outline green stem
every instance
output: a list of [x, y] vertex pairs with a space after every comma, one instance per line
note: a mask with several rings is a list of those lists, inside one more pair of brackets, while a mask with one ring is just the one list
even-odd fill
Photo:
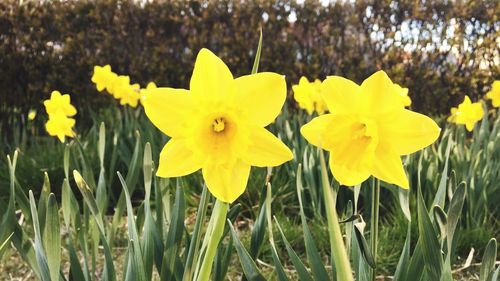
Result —
[[197, 280], [200, 281], [208, 281], [211, 273], [212, 266], [217, 250], [220, 240], [224, 231], [225, 222], [229, 206], [229, 204], [221, 201], [217, 200], [215, 204], [212, 216], [214, 216], [214, 223], [212, 231], [209, 234], [208, 232], [204, 235], [209, 235], [209, 240]]
[[352, 281], [354, 280], [349, 260], [342, 235], [335, 206], [335, 202], [333, 193], [329, 183], [327, 171], [324, 156], [322, 151], [320, 151], [320, 158], [322, 177], [322, 186], [327, 217], [331, 252], [335, 264], [335, 268], [337, 272], [337, 280], [348, 281]]
[[[371, 218], [370, 228], [371, 238], [370, 245], [371, 243], [371, 251], [375, 265], [376, 265], [377, 261], [377, 249], [378, 235], [379, 213], [380, 189], [380, 182], [378, 179], [374, 179], [374, 186], [372, 192]], [[371, 280], [376, 280], [376, 267], [371, 270]]]

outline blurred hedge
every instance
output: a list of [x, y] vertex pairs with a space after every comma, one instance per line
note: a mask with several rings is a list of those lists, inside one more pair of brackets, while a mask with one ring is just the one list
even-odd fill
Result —
[[353, 4], [348, 1], [337, 1], [326, 7], [315, 1], [298, 4], [293, 1], [225, 1], [195, 2], [173, 1], [113, 1], [6, 1], [0, 2], [0, 122], [5, 124], [13, 112], [25, 113], [31, 108], [42, 108], [42, 102], [54, 88], [70, 94], [81, 111], [80, 118], [84, 117], [87, 109], [98, 109], [110, 104], [109, 97], [97, 94], [90, 80], [93, 65], [111, 64], [118, 73], [129, 74], [133, 81], [145, 85], [149, 80], [165, 86], [187, 87], [195, 56], [200, 48], [208, 47], [222, 57], [236, 75], [249, 73], [258, 39], [258, 28], [263, 27], [264, 41], [260, 71], [269, 70], [285, 74], [289, 84], [296, 82], [301, 75], [321, 78], [333, 74], [342, 75], [359, 82], [378, 69], [385, 69], [395, 81], [409, 88], [415, 110], [432, 114], [447, 113], [450, 107], [457, 104], [465, 93], [477, 98], [482, 96], [494, 78], [499, 78], [500, 1], [424, 1], [372, 1], [357, 1]]

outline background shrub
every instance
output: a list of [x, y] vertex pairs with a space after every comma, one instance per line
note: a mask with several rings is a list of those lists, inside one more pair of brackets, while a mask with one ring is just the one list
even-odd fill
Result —
[[265, 35], [260, 70], [272, 70], [286, 75], [288, 83], [295, 83], [302, 74], [316, 79], [335, 74], [344, 76], [359, 82], [378, 69], [385, 69], [395, 81], [409, 88], [414, 110], [431, 114], [443, 114], [460, 102], [464, 94], [477, 98], [483, 95], [494, 78], [499, 78], [499, 52], [500, 25], [499, 18], [500, 2], [494, 0], [484, 1], [427, 1], [423, 4], [413, 1], [357, 1], [353, 4], [340, 1], [324, 6], [316, 1], [306, 1], [303, 5], [291, 1], [210, 1], [210, 3], [190, 1], [155, 1], [139, 4], [132, 0], [76, 1], [6, 1], [0, 3], [0, 118], [3, 127], [13, 124], [11, 120], [33, 108], [43, 112], [42, 100], [48, 97], [54, 88], [64, 93], [70, 93], [80, 111], [79, 121], [85, 120], [88, 109], [96, 110], [109, 105], [109, 97], [97, 94], [90, 78], [94, 64], [111, 64], [115, 72], [131, 75], [131, 80], [144, 86], [149, 80], [163, 86], [187, 87], [193, 63], [199, 48], [209, 47], [225, 61], [237, 76], [250, 72], [258, 37], [258, 31], [261, 26]]

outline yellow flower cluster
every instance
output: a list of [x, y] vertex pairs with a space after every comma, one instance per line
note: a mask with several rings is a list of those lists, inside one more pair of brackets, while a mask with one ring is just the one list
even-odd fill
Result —
[[141, 98], [141, 95], [145, 94], [146, 91], [157, 87], [154, 83], [150, 82], [146, 89], [141, 89], [139, 84], [135, 83], [136, 84], [130, 84], [130, 77], [125, 75], [119, 75], [113, 72], [110, 65], [103, 66], [94, 66], [94, 71], [93, 75], [91, 79], [96, 85], [97, 90], [101, 92], [105, 90], [115, 98], [119, 100], [121, 105], [128, 105], [132, 107], [137, 107], [138, 103]]
[[464, 101], [457, 107], [451, 107], [451, 114], [447, 120], [453, 123], [465, 125], [468, 131], [473, 131], [475, 124], [483, 118], [484, 112], [482, 103], [478, 102], [472, 103], [469, 97], [465, 95]]
[[299, 79], [299, 84], [292, 86], [295, 101], [298, 103], [299, 107], [306, 110], [309, 115], [312, 115], [315, 110], [319, 116], [325, 113], [327, 109], [326, 104], [323, 99], [320, 92], [321, 85], [321, 81], [318, 79], [314, 80], [314, 82], [311, 82], [304, 76]]
[[50, 99], [44, 101], [44, 105], [49, 118], [45, 126], [48, 133], [52, 136], [56, 136], [61, 142], [65, 142], [65, 137], [73, 137], [74, 133], [72, 129], [75, 124], [75, 119], [72, 118], [77, 112], [76, 108], [71, 104], [70, 96], [67, 94], [62, 94], [58, 91], [52, 91]]

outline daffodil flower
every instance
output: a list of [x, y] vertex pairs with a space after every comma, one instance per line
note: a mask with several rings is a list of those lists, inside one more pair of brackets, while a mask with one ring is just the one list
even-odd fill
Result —
[[286, 84], [283, 76], [275, 73], [266, 72], [243, 76], [235, 79], [223, 61], [207, 49], [202, 49], [198, 54], [191, 79], [189, 90], [169, 88], [160, 88], [148, 90], [143, 100], [146, 114], [155, 126], [171, 138], [161, 152], [157, 177], [175, 177], [187, 175], [201, 169], [208, 188], [213, 195], [221, 201], [230, 203], [237, 199], [245, 190], [251, 166], [263, 167], [280, 165], [293, 158], [292, 152], [276, 137], [264, 128], [274, 120], [283, 106], [286, 96]]
[[158, 88], [156, 84], [153, 82], [149, 82], [146, 87], [146, 88], [141, 89], [140, 91], [140, 95], [141, 101], [145, 95], [146, 95], [147, 91]]
[[307, 78], [303, 76], [299, 79], [299, 84], [292, 86], [295, 101], [298, 103], [299, 107], [305, 109], [309, 115], [312, 115], [315, 110], [319, 115], [324, 114], [327, 109], [326, 104], [323, 99], [320, 93], [321, 81], [317, 79], [313, 82], [309, 82]]
[[455, 107], [451, 108], [451, 114], [448, 118], [448, 121], [453, 123], [465, 125], [468, 131], [473, 131], [475, 124], [483, 118], [484, 112], [483, 107], [481, 102], [472, 103], [469, 97], [465, 96], [464, 100], [456, 109]]
[[33, 121], [36, 117], [37, 111], [35, 109], [31, 109], [28, 113], [28, 120]]
[[139, 92], [140, 90], [140, 85], [138, 84], [134, 84], [132, 85], [127, 85], [120, 89], [121, 94], [120, 95], [120, 104], [123, 105], [128, 105], [132, 107], [137, 107], [140, 96]]
[[109, 93], [110, 91], [109, 87], [113, 84], [113, 81], [117, 78], [117, 74], [113, 73], [110, 65], [106, 65], [104, 66], [94, 66], [94, 70], [93, 75], [91, 79], [92, 82], [96, 84], [96, 87], [98, 91], [103, 91], [105, 88]]
[[60, 141], [64, 143], [66, 137], [73, 137], [74, 133], [72, 129], [75, 124], [75, 119], [67, 117], [62, 111], [59, 111], [54, 114], [49, 115], [49, 119], [45, 126], [48, 133], [52, 136], [56, 136]]
[[322, 83], [321, 92], [331, 113], [317, 117], [301, 128], [301, 133], [312, 144], [330, 152], [329, 165], [334, 177], [343, 185], [352, 186], [362, 183], [371, 175], [379, 179], [408, 189], [409, 185], [400, 156], [413, 153], [433, 143], [439, 137], [440, 129], [432, 119], [424, 115], [404, 109], [399, 96], [400, 87], [396, 86], [383, 71], [378, 71], [369, 77], [360, 85], [339, 76], [330, 76]]
[[492, 103], [494, 107], [500, 107], [500, 80], [496, 80], [492, 85], [492, 87], [491, 89], [486, 95], [487, 98], [492, 100]]
[[66, 116], [70, 117], [75, 115], [77, 112], [76, 108], [72, 105], [71, 104], [70, 96], [67, 94], [61, 95], [60, 91], [52, 91], [50, 99], [44, 101], [44, 105], [47, 113], [49, 116], [55, 114], [59, 112], [61, 112]]
[[408, 107], [410, 106], [412, 102], [411, 99], [408, 94], [409, 91], [408, 88], [404, 88], [397, 84], [394, 84], [396, 87], [398, 91], [399, 97], [404, 107]]
[[110, 94], [111, 94], [117, 99], [121, 99], [122, 97], [123, 96], [127, 94], [126, 91], [128, 91], [130, 87], [130, 77], [125, 75], [118, 75], [107, 88]]

